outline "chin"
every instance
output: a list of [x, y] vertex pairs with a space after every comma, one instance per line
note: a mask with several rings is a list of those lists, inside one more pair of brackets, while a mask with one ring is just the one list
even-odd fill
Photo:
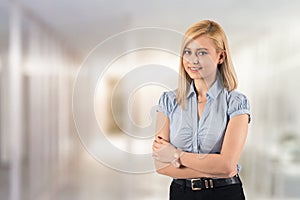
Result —
[[202, 79], [204, 78], [200, 75], [192, 75], [194, 74], [190, 75], [189, 73], [189, 77], [194, 80], [195, 79]]

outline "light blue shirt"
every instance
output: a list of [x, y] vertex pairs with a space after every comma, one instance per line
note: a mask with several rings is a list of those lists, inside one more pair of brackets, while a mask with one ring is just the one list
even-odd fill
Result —
[[207, 101], [200, 118], [198, 116], [197, 94], [196, 94], [193, 81], [190, 86], [190, 90], [187, 95], [186, 108], [183, 110], [176, 100], [176, 90], [163, 93], [159, 100], [157, 111], [162, 112], [167, 115], [170, 121], [170, 143], [176, 147], [188, 152], [205, 154], [212, 153], [220, 153], [226, 128], [229, 120], [236, 115], [245, 114], [249, 114], [249, 123], [250, 121], [250, 107], [249, 102], [246, 96], [234, 90], [230, 92], [224, 87], [220, 75], [218, 77], [206, 94]]

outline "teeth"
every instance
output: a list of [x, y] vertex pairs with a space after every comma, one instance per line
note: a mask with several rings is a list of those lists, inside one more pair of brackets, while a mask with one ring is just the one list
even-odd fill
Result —
[[202, 67], [195, 68], [197, 67], [191, 67], [192, 70], [200, 70], [201, 68]]

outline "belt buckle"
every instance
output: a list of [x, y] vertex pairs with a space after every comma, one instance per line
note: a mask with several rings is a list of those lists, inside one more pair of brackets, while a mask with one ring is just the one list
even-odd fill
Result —
[[192, 190], [202, 190], [202, 188], [196, 187], [194, 187], [194, 181], [198, 181], [202, 179], [191, 179], [191, 186]]
[[[205, 189], [214, 188], [213, 180], [211, 179], [205, 179], [204, 182], [205, 184]], [[199, 179], [191, 179], [191, 186], [192, 190], [200, 190], [204, 189], [204, 188], [194, 187], [194, 181], [198, 181], [202, 179], [197, 178]]]
[[211, 189], [214, 188], [213, 180], [211, 179], [209, 179], [209, 184]]

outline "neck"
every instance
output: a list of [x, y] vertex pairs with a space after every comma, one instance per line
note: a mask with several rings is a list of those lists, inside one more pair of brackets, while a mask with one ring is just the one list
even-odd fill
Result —
[[209, 80], [205, 79], [194, 79], [194, 83], [195, 87], [198, 97], [206, 97], [206, 94], [209, 89], [215, 81], [217, 77], [215, 75], [215, 77]]

